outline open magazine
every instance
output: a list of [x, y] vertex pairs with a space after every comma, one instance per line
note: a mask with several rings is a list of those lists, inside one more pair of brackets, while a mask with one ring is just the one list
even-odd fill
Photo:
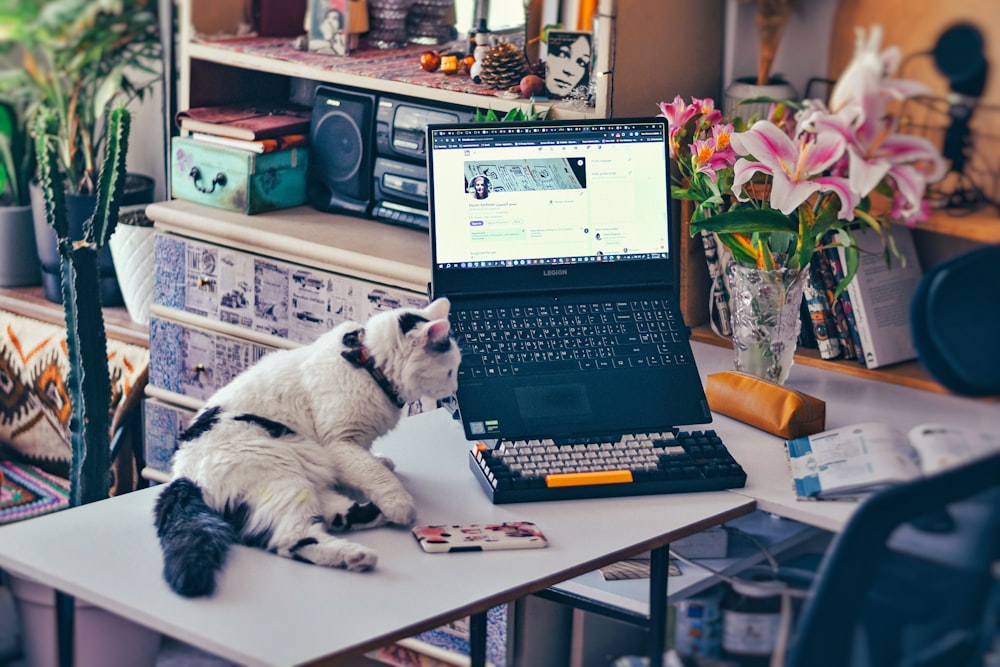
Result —
[[801, 499], [825, 499], [857, 496], [982, 458], [1000, 450], [1000, 434], [991, 434], [961, 427], [936, 424], [925, 424], [914, 427], [907, 433], [882, 423], [861, 423], [785, 441], [797, 496]]

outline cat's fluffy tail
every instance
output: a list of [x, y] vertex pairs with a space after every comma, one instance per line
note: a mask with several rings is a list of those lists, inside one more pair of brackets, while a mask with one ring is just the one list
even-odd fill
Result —
[[164, 558], [164, 577], [174, 591], [185, 597], [207, 596], [214, 593], [216, 574], [221, 570], [230, 547], [237, 539], [236, 531], [224, 518], [205, 503], [200, 487], [190, 479], [181, 477], [171, 482], [162, 492], [155, 505], [155, 523]]

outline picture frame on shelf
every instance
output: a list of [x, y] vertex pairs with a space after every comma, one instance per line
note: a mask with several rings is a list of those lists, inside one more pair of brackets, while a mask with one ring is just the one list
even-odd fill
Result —
[[587, 99], [589, 95], [593, 52], [593, 34], [587, 31], [549, 30], [547, 40], [547, 54], [545, 62], [545, 94], [552, 99], [574, 98]]
[[346, 0], [310, 0], [307, 12], [308, 36], [308, 52], [338, 56], [347, 56], [350, 51], [350, 3]]

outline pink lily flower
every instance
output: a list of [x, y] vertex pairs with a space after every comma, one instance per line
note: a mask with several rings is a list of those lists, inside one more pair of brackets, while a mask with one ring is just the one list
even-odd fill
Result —
[[818, 176], [836, 162], [844, 152], [847, 142], [837, 133], [826, 133], [815, 135], [800, 134], [796, 142], [769, 121], [757, 121], [749, 131], [732, 134], [731, 142], [737, 155], [754, 158], [741, 157], [734, 166], [733, 191], [738, 201], [749, 201], [742, 187], [757, 173], [765, 173], [772, 177], [770, 200], [771, 207], [789, 215], [816, 193], [831, 192], [841, 200], [841, 208], [837, 217], [846, 220], [854, 219], [854, 210], [860, 201], [858, 194], [850, 189], [847, 179], [835, 176]]
[[658, 105], [660, 112], [659, 116], [666, 118], [671, 129], [676, 128], [680, 128], [692, 118], [699, 113], [700, 109], [694, 104], [688, 106], [678, 94], [671, 103], [661, 102]]
[[694, 142], [692, 146], [692, 166], [695, 173], [701, 173], [706, 175], [713, 183], [717, 180], [716, 166], [717, 162], [714, 142], [702, 139]]

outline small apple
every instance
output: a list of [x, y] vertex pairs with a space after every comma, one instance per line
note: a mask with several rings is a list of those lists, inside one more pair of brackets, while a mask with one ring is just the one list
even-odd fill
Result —
[[542, 94], [544, 90], [544, 80], [536, 74], [528, 74], [521, 79], [519, 87], [521, 95], [528, 98]]

